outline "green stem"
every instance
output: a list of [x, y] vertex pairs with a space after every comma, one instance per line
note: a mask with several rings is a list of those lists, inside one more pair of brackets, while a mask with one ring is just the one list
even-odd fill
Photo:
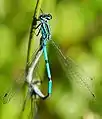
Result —
[[26, 72], [28, 72], [28, 66], [30, 59], [31, 50], [33, 46], [32, 47], [33, 42], [33, 38], [35, 31], [34, 27], [36, 26], [36, 19], [34, 19], [39, 17], [39, 16], [41, 5], [43, 0], [37, 0], [36, 6], [34, 12], [33, 19], [31, 27], [29, 39], [28, 44], [27, 56], [26, 67]]

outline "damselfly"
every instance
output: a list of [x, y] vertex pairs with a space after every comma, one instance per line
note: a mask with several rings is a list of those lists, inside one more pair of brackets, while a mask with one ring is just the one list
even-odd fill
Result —
[[[51, 85], [52, 87], [51, 77], [49, 65], [48, 61], [47, 52], [46, 48], [47, 42], [51, 41], [52, 44], [55, 49], [55, 50], [59, 56], [59, 59], [61, 59], [61, 61], [65, 70], [66, 70], [67, 76], [71, 79], [77, 80], [78, 81], [84, 84], [85, 88], [86, 87], [93, 97], [95, 97], [94, 93], [91, 91], [90, 87], [86, 81], [86, 79], [91, 80], [92, 80], [92, 78], [86, 75], [86, 73], [82, 70], [80, 68], [73, 60], [69, 57], [66, 58], [63, 54], [59, 47], [56, 44], [51, 38], [50, 27], [48, 21], [53, 18], [52, 17], [50, 14], [41, 14], [37, 20], [37, 21], [41, 21], [40, 22], [36, 28], [37, 29], [39, 29], [37, 36], [39, 36], [40, 32], [41, 34], [40, 43], [42, 47], [44, 55], [44, 57], [46, 65], [48, 75], [49, 83], [48, 94], [51, 93]], [[73, 70], [73, 66], [74, 68], [76, 70]], [[83, 76], [84, 73], [84, 78]]]
[[[16, 82], [16, 85], [13, 85], [13, 86], [10, 90], [5, 93], [3, 97], [1, 97], [1, 98], [3, 102], [4, 103], [5, 103], [9, 102], [14, 95], [20, 90], [24, 87], [25, 84], [29, 85], [28, 86], [28, 91], [24, 104], [25, 106], [25, 103], [28, 97], [33, 96], [31, 95], [36, 94], [43, 98], [44, 98], [44, 96], [39, 89], [37, 85], [38, 84], [41, 82], [37, 80], [34, 79], [36, 78], [33, 78], [33, 73], [34, 69], [35, 69], [40, 57], [42, 54], [42, 50], [40, 50], [40, 47], [35, 53], [35, 57], [33, 58], [31, 63], [29, 63], [28, 67], [29, 65], [28, 72], [23, 72], [23, 74], [22, 74], [20, 79], [19, 80], [19, 81], [17, 80], [18, 83], [20, 80], [20, 82], [18, 86]], [[28, 96], [29, 95], [31, 96]]]
[[34, 119], [34, 117], [38, 116], [37, 113], [37, 99], [36, 97], [38, 96], [42, 98], [43, 99], [47, 98], [46, 97], [40, 90], [39, 88], [39, 84], [41, 84], [41, 78], [40, 80], [35, 78], [35, 74], [34, 71], [36, 68], [39, 60], [43, 52], [41, 46], [40, 49], [39, 47], [33, 55], [35, 56], [32, 57], [32, 61], [28, 64], [28, 72], [25, 71], [23, 74], [23, 78], [22, 75], [18, 82], [20, 84], [13, 85], [13, 87], [4, 94], [1, 98], [3, 102], [4, 103], [8, 103], [16, 93], [21, 92], [21, 91], [26, 84], [27, 84], [27, 91], [26, 96], [24, 100], [22, 109], [20, 115], [21, 116], [22, 116], [22, 112], [24, 111], [26, 104], [26, 103], [30, 98], [31, 100], [31, 113], [30, 115], [31, 119]]
[[[52, 16], [49, 14], [45, 15], [47, 14], [43, 14], [39, 16], [38, 21], [40, 21], [40, 24], [35, 28], [38, 29], [39, 29], [37, 36], [38, 36], [41, 31], [41, 36], [40, 41], [41, 49], [43, 50], [44, 58], [46, 65], [47, 72], [48, 78], [48, 94], [44, 97], [47, 98], [52, 92], [52, 84], [51, 75], [50, 68], [48, 60], [47, 52], [46, 45], [47, 41], [50, 40], [51, 36], [50, 32], [50, 28], [48, 22], [51, 18], [52, 20]], [[40, 26], [40, 30], [39, 28]]]

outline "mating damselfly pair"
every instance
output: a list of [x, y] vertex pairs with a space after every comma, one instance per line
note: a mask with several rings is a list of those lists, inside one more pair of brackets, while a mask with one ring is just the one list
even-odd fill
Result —
[[[9, 102], [12, 97], [13, 97], [15, 93], [21, 89], [22, 87], [23, 89], [24, 84], [27, 84], [28, 86], [28, 90], [23, 106], [23, 110], [24, 110], [27, 99], [29, 98], [37, 95], [43, 99], [46, 99], [52, 92], [52, 84], [50, 68], [47, 54], [47, 50], [46, 46], [48, 42], [51, 42], [54, 49], [57, 53], [59, 57], [61, 60], [63, 66], [66, 71], [68, 78], [76, 80], [82, 83], [83, 83], [86, 88], [94, 98], [94, 94], [91, 90], [90, 87], [86, 81], [86, 79], [91, 80], [93, 79], [91, 78], [85, 74], [84, 73], [86, 73], [83, 70], [81, 71], [80, 67], [69, 57], [66, 58], [63, 54], [59, 47], [56, 44], [51, 38], [50, 27], [48, 21], [53, 18], [52, 17], [50, 14], [41, 14], [37, 20], [36, 17], [36, 24], [38, 20], [40, 23], [35, 25], [37, 26], [32, 28], [37, 29], [38, 29], [38, 34], [37, 32], [36, 36], [40, 36], [38, 35], [41, 34], [40, 41], [40, 45], [34, 56], [34, 58], [32, 58], [31, 63], [28, 63], [28, 69], [27, 73], [25, 70], [23, 77], [24, 75], [24, 79], [22, 83], [23, 84], [18, 85], [17, 90], [16, 92], [14, 90], [15, 86], [14, 86], [13, 90], [8, 91], [10, 92], [5, 93], [3, 97], [2, 98], [4, 102], [5, 103]], [[43, 52], [44, 56], [44, 58], [46, 66], [47, 73], [48, 77], [48, 86], [47, 95], [45, 95], [40, 91], [39, 86], [38, 86], [41, 82], [33, 77], [35, 69], [40, 58]], [[73, 71], [73, 66], [76, 69], [74, 70]], [[83, 78], [83, 73], [84, 75], [84, 77]]]

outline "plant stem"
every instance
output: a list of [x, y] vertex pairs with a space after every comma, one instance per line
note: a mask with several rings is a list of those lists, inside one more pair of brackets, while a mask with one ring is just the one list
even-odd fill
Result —
[[37, 0], [36, 6], [34, 12], [32, 23], [30, 31], [30, 34], [28, 44], [27, 56], [26, 67], [26, 72], [28, 72], [28, 68], [30, 68], [28, 66], [30, 59], [31, 50], [33, 46], [32, 46], [34, 39], [33, 41], [33, 36], [35, 32], [34, 26], [35, 28], [36, 24], [36, 17], [38, 19], [40, 11], [41, 5], [43, 0]]

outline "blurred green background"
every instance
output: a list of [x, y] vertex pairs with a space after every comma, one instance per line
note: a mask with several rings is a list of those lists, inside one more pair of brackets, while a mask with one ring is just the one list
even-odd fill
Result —
[[[50, 45], [48, 48], [49, 53], [48, 54], [51, 68], [53, 83], [53, 93], [51, 97], [45, 101], [39, 101], [39, 118], [42, 119], [102, 119], [102, 93], [101, 89], [102, 81], [102, 50], [102, 0], [43, 0], [42, 6], [42, 10], [46, 13], [52, 13], [53, 18], [50, 23], [51, 26], [52, 38], [61, 48], [65, 56], [69, 56], [81, 67], [85, 70], [86, 74], [94, 78], [91, 83], [92, 85], [91, 89], [95, 94], [95, 99], [88, 94], [84, 95], [83, 85], [76, 85], [78, 83], [70, 82], [61, 68], [61, 64], [55, 54], [54, 50]], [[27, 53], [27, 48], [29, 36], [30, 26], [31, 25], [34, 8], [35, 8], [36, 0], [0, 0], [0, 60], [0, 93], [3, 94], [4, 90], [10, 87], [13, 80], [21, 74], [21, 70], [25, 68], [26, 59]], [[5, 105], [0, 102], [0, 119], [18, 119], [22, 105], [22, 101], [19, 100], [19, 96], [15, 97], [9, 103]], [[29, 118], [27, 112], [28, 114], [29, 107], [28, 110], [24, 112], [24, 119]], [[44, 74], [44, 66], [42, 62], [41, 68]], [[36, 50], [36, 42], [34, 46]], [[47, 77], [44, 75], [44, 79]]]

